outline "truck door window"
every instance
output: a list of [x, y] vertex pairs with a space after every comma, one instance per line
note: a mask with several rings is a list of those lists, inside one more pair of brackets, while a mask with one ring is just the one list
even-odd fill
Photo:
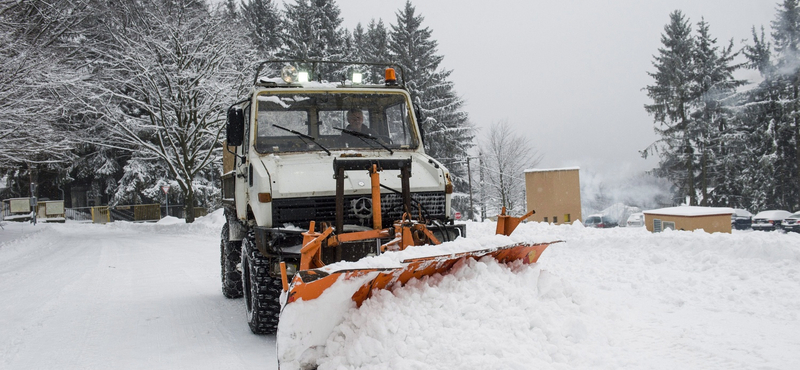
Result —
[[408, 111], [407, 107], [405, 103], [395, 105], [391, 106], [386, 109], [386, 121], [390, 139], [392, 140], [393, 144], [402, 146], [406, 144], [410, 146], [414, 144], [410, 133]]

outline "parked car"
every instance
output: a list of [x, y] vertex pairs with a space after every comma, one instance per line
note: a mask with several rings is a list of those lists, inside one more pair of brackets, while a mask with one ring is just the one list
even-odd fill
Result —
[[755, 230], [770, 231], [783, 229], [781, 226], [784, 219], [789, 217], [793, 214], [784, 210], [768, 210], [760, 212], [753, 217], [752, 228]]
[[734, 209], [734, 213], [731, 216], [731, 223], [732, 229], [743, 230], [751, 228], [752, 222], [752, 214], [744, 209]]
[[782, 223], [782, 227], [785, 231], [789, 231], [800, 232], [800, 212], [797, 212], [784, 219]]
[[640, 212], [641, 213], [634, 213], [629, 216], [626, 222], [627, 227], [640, 227], [644, 226], [644, 214]]
[[591, 215], [586, 218], [584, 222], [584, 226], [588, 227], [599, 228], [608, 228], [617, 227], [618, 223], [607, 215], [595, 214], [596, 215]]

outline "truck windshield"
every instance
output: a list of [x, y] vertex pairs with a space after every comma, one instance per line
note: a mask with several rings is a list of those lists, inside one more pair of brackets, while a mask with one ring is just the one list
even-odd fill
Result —
[[[257, 101], [255, 150], [261, 153], [294, 152], [323, 150], [322, 146], [330, 150], [367, 149], [386, 150], [383, 148], [400, 149], [414, 149], [419, 145], [416, 133], [411, 125], [410, 111], [405, 94], [399, 93], [377, 93], [309, 92], [300, 93], [288, 92], [265, 92], [258, 96]], [[275, 125], [314, 137], [314, 141], [306, 140]], [[371, 138], [346, 133], [350, 131], [356, 131], [373, 137]]]

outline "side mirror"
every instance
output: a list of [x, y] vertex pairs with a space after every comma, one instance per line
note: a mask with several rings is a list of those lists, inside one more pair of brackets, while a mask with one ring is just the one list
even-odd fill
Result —
[[242, 145], [244, 137], [244, 117], [242, 109], [233, 107], [228, 110], [226, 126], [226, 137], [227, 145], [232, 146], [238, 146]]
[[423, 116], [421, 112], [421, 110], [418, 104], [414, 102], [414, 110], [415, 116], [418, 126], [420, 132], [420, 136], [422, 140], [423, 145], [424, 145], [425, 139], [425, 135], [423, 127]]

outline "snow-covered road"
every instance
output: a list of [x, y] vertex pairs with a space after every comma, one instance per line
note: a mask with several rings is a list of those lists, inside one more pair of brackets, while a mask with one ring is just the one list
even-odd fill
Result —
[[[732, 235], [669, 231], [653, 235], [640, 228], [586, 229], [580, 225], [560, 226], [530, 223], [521, 225], [508, 241], [567, 240], [549, 247], [536, 266], [505, 267], [489, 261], [472, 261], [450, 276], [426, 279], [394, 291], [377, 293], [358, 310], [349, 310], [317, 353], [319, 369], [575, 369], [678, 369], [798, 369], [800, 360], [800, 234], [736, 232]], [[191, 225], [118, 223], [106, 225], [75, 224], [53, 225], [6, 224], [0, 239], [0, 369], [189, 369], [276, 368], [275, 336], [252, 336], [245, 321], [242, 300], [226, 300], [220, 292], [218, 235], [221, 219], [216, 213]], [[493, 244], [493, 223], [467, 225], [472, 239]]]
[[0, 369], [197, 369], [276, 368], [274, 336], [253, 336], [246, 324], [241, 300], [228, 300], [221, 295], [219, 284], [219, 251], [218, 226], [201, 223], [193, 225], [178, 224], [170, 225], [117, 223], [106, 225], [77, 224], [53, 225], [7, 224], [0, 234], [5, 239], [13, 239], [0, 245], [0, 359]]

